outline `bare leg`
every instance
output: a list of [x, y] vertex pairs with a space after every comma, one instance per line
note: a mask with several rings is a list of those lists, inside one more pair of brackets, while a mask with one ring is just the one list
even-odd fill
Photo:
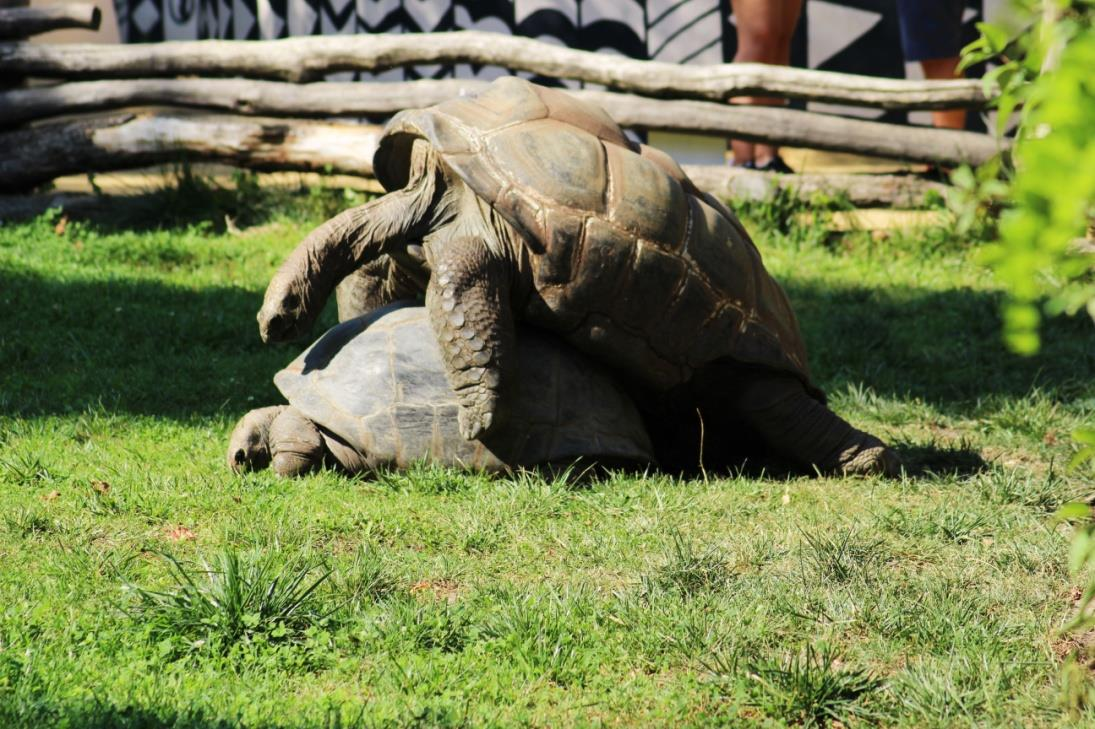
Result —
[[[778, 65], [787, 65], [790, 61], [790, 46], [802, 7], [802, 0], [731, 0], [736, 23], [738, 46], [734, 62], [757, 62]], [[732, 140], [731, 145], [736, 165], [751, 161], [763, 166], [779, 153], [777, 146]], [[733, 102], [760, 105], [783, 105], [782, 99], [767, 97], [738, 97]]]
[[459, 421], [461, 434], [468, 440], [482, 437], [506, 419], [504, 396], [515, 360], [514, 324], [510, 299], [511, 269], [505, 262], [494, 256], [481, 239], [465, 237], [444, 242], [428, 253], [433, 273], [427, 289], [426, 302], [432, 326], [438, 338], [448, 379], [460, 402]]
[[856, 429], [808, 394], [801, 382], [792, 376], [748, 371], [740, 377], [735, 409], [749, 426], [757, 431], [775, 452], [803, 465], [815, 467], [823, 474], [874, 474], [895, 475], [899, 467], [896, 457], [878, 438]]
[[322, 465], [326, 451], [322, 437], [316, 425], [291, 406], [280, 413], [270, 426], [269, 437], [272, 467], [279, 476], [288, 477], [302, 475], [318, 468]]
[[[920, 62], [925, 78], [933, 80], [948, 80], [962, 77], [958, 71], [959, 57], [944, 58], [924, 60]], [[954, 129], [965, 129], [966, 113], [964, 109], [946, 109], [932, 111], [932, 122], [934, 127]]]

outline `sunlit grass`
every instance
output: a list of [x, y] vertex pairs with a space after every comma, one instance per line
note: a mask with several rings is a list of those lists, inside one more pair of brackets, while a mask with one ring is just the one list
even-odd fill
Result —
[[1070, 611], [1066, 529], [1049, 518], [1063, 500], [1091, 496], [1091, 473], [1067, 470], [1071, 430], [1095, 419], [1095, 349], [1089, 325], [1078, 319], [1051, 321], [1042, 354], [1030, 360], [1010, 356], [1000, 343], [997, 287], [975, 260], [973, 245], [936, 231], [879, 241], [862, 232], [838, 237], [777, 223], [796, 209], [753, 210], [758, 240], [770, 269], [785, 283], [807, 337], [814, 374], [842, 415], [896, 444], [908, 466], [905, 478], [890, 480], [610, 474], [577, 481], [566, 474], [525, 473], [499, 479], [430, 467], [354, 480], [326, 472], [287, 482], [265, 473], [234, 476], [222, 466], [227, 434], [242, 412], [277, 399], [270, 378], [296, 351], [261, 345], [253, 318], [270, 272], [331, 203], [306, 193], [270, 204], [249, 188], [257, 203], [241, 234], [215, 233], [242, 201], [215, 191], [185, 197], [187, 216], [166, 217], [158, 230], [148, 210], [59, 227], [57, 215], [0, 227], [0, 722], [5, 726], [251, 727], [533, 725], [786, 725], [1003, 726], [1060, 724], [1054, 629]]

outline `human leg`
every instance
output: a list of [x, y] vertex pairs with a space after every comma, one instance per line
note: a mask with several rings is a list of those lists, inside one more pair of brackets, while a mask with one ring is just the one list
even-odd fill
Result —
[[[734, 58], [734, 62], [756, 62], [777, 65], [787, 65], [790, 61], [790, 46], [802, 7], [802, 0], [731, 0], [737, 27], [738, 48]], [[777, 146], [732, 140], [731, 145], [736, 165], [751, 162], [761, 168], [778, 157], [779, 150]], [[783, 105], [782, 99], [768, 97], [741, 97], [733, 100], [739, 103], [766, 105]]]

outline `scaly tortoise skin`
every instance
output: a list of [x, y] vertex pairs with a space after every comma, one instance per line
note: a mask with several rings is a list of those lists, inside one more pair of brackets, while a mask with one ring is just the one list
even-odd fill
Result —
[[457, 423], [458, 401], [447, 382], [439, 350], [424, 308], [402, 302], [334, 326], [273, 379], [290, 404], [253, 410], [242, 418], [229, 441], [228, 466], [236, 471], [272, 467], [280, 475], [293, 477], [327, 462], [351, 473], [406, 467], [418, 461], [490, 471], [575, 462], [637, 466], [649, 464], [653, 458], [651, 445], [635, 405], [603, 368], [551, 335], [532, 331], [522, 332], [517, 354], [522, 376], [516, 395], [516, 411], [506, 428], [473, 441], [461, 437]]
[[630, 142], [604, 111], [559, 92], [515, 78], [501, 78], [479, 96], [453, 99], [431, 108], [401, 112], [389, 122], [374, 159], [375, 174], [390, 194], [372, 203], [340, 214], [306, 238], [272, 279], [259, 314], [260, 332], [266, 341], [290, 339], [305, 333], [338, 283], [340, 314], [351, 315], [423, 289], [451, 385], [460, 397], [460, 432], [469, 439], [499, 427], [512, 412], [511, 387], [520, 376], [513, 360], [515, 319], [550, 330], [622, 374], [642, 408], [678, 413], [696, 412], [712, 423], [737, 423], [757, 433], [774, 451], [807, 467], [829, 472], [893, 473], [897, 458], [876, 438], [855, 429], [824, 407], [824, 395], [812, 384], [799, 327], [784, 292], [765, 270], [759, 252], [736, 217], [725, 206], [696, 188], [673, 160], [658, 150]]

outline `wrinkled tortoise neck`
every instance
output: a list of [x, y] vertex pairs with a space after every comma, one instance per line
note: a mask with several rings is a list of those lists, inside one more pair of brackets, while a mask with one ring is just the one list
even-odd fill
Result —
[[288, 340], [308, 332], [340, 280], [382, 256], [403, 249], [408, 241], [421, 236], [436, 217], [435, 210], [444, 197], [445, 181], [435, 152], [422, 140], [414, 142], [410, 158], [410, 172], [407, 185], [364, 205], [342, 212], [311, 232], [284, 262], [270, 282], [259, 317], [263, 340]]

